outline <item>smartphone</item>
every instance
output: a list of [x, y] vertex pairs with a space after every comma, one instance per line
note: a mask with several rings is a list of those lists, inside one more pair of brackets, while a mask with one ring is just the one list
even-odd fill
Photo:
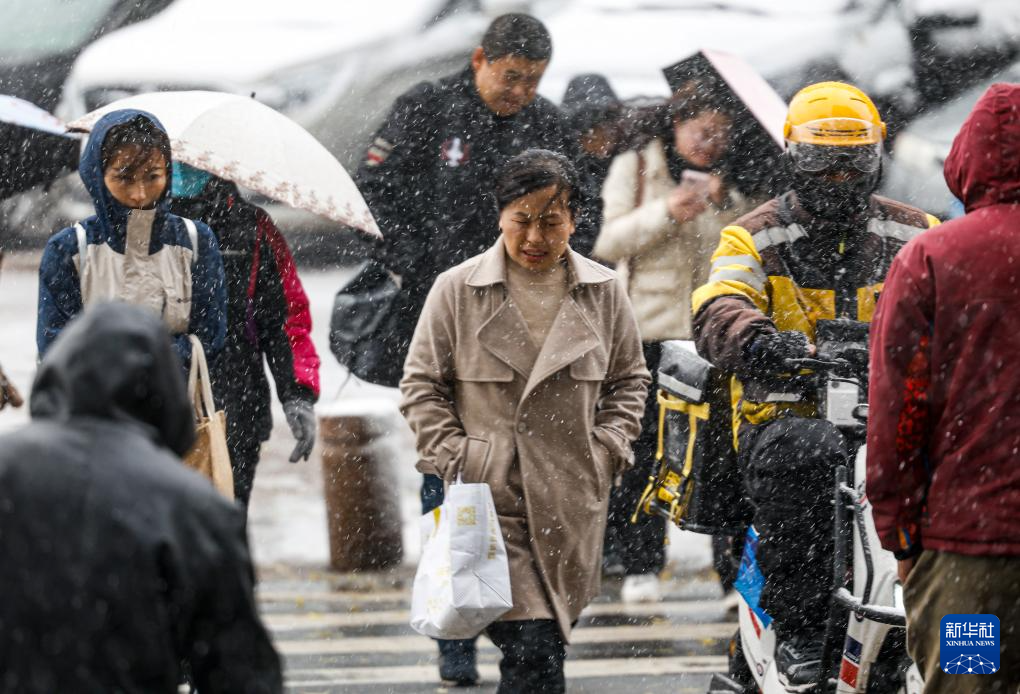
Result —
[[685, 169], [682, 173], [680, 185], [696, 192], [698, 196], [707, 201], [710, 195], [712, 175], [704, 172], [689, 169]]

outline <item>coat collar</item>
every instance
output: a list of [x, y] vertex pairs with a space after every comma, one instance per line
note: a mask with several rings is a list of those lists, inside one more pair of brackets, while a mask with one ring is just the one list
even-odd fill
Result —
[[[478, 288], [491, 286], [497, 284], [506, 284], [506, 251], [502, 238], [499, 238], [494, 245], [480, 256], [477, 264], [467, 279], [467, 285]], [[605, 267], [587, 259], [568, 247], [567, 256], [568, 277], [570, 291], [581, 285], [601, 284], [613, 279], [614, 273]]]

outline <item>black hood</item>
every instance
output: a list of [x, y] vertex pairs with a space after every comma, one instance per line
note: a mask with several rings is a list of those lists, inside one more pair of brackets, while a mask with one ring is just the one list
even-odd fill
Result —
[[95, 306], [70, 323], [46, 354], [39, 368], [32, 391], [30, 407], [33, 418], [65, 421], [77, 417], [90, 417], [136, 424], [148, 430], [155, 440], [179, 455], [183, 455], [191, 446], [195, 436], [193, 415], [182, 376], [183, 370], [166, 329], [161, 321], [147, 310], [123, 303], [106, 303]]
[[569, 121], [574, 132], [583, 133], [604, 122], [613, 120], [619, 115], [622, 105], [606, 78], [600, 74], [590, 73], [575, 76], [568, 84], [562, 103], [562, 109]]

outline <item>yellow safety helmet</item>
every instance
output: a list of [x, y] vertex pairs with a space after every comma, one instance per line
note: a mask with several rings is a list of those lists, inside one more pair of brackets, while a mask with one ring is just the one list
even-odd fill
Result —
[[886, 126], [873, 102], [863, 91], [851, 85], [839, 82], [822, 82], [805, 87], [796, 94], [790, 102], [784, 127], [784, 137], [788, 143], [845, 147], [880, 144], [886, 138]]

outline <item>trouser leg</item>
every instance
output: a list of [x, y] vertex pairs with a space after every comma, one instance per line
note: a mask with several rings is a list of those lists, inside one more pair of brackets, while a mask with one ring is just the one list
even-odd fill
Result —
[[753, 522], [759, 534], [757, 560], [766, 580], [760, 604], [773, 619], [782, 639], [794, 631], [821, 629], [827, 617], [831, 591], [834, 516], [833, 499], [834, 470], [847, 460], [845, 440], [836, 427], [824, 420], [789, 417], [777, 420], [742, 431], [740, 439], [740, 459], [748, 492], [755, 506]]
[[[476, 639], [443, 640], [437, 639], [441, 657], [445, 659], [453, 659], [459, 662], [469, 664], [473, 666], [476, 661]], [[435, 475], [425, 474], [423, 478], [420, 494], [423, 515], [442, 505], [445, 496], [443, 479]]]
[[[904, 598], [908, 619], [907, 634], [908, 650], [925, 680], [925, 694], [1013, 694], [1020, 690], [1020, 607], [1016, 598], [1020, 595], [1020, 557], [981, 557], [926, 550], [918, 559], [904, 586]], [[942, 620], [947, 614], [992, 614], [1000, 619], [1000, 669], [994, 674], [948, 674], [943, 671], [940, 657]]]
[[560, 694], [565, 692], [564, 662], [566, 655], [564, 642], [557, 624], [553, 619], [497, 622], [489, 626], [486, 633], [502, 654], [500, 665], [500, 682], [496, 694]]
[[[639, 438], [633, 444], [634, 466], [622, 475], [621, 485], [613, 489], [610, 499], [604, 553], [618, 555], [628, 575], [659, 573], [665, 565], [665, 542], [666, 530], [665, 519], [639, 512], [635, 523], [631, 523], [637, 504], [649, 481], [649, 477], [656, 475], [658, 463], [655, 459], [658, 440], [658, 407], [655, 389], [652, 389], [646, 401]], [[654, 373], [661, 359], [661, 344], [656, 342], [642, 344], [648, 369]]]
[[261, 450], [261, 442], [256, 442], [254, 445], [228, 441], [234, 484], [234, 492], [235, 500], [247, 511], [253, 486], [257, 466], [259, 462]]
[[745, 538], [745, 536], [713, 535], [712, 543], [713, 567], [719, 576], [722, 589], [724, 593], [728, 592], [732, 589], [737, 576]]

